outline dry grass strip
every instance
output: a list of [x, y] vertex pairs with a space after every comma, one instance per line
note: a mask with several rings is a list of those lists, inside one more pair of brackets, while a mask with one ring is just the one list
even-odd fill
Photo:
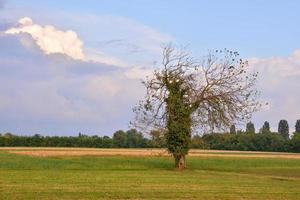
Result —
[[[24, 155], [39, 156], [43, 157], [50, 156], [169, 156], [168, 152], [164, 149], [117, 149], [111, 148], [107, 149], [103, 148], [50, 148], [44, 148], [22, 147], [5, 147], [0, 149], [0, 151], [5, 151], [11, 153]], [[191, 149], [188, 156], [220, 157], [232, 157], [263, 158], [285, 158], [300, 159], [300, 154], [294, 153], [267, 152], [240, 151], [231, 151], [209, 150], [201, 150]]]

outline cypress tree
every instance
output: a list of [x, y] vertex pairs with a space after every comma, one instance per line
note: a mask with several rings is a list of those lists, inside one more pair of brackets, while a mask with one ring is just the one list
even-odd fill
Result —
[[283, 138], [288, 139], [289, 137], [289, 126], [287, 120], [280, 120], [278, 126], [278, 132]]
[[256, 134], [255, 133], [255, 129], [254, 125], [251, 121], [247, 123], [246, 126], [246, 133]]
[[298, 133], [300, 133], [300, 120], [299, 118], [296, 122], [295, 128], [295, 132]]
[[231, 124], [230, 130], [230, 134], [236, 134], [236, 128], [234, 124], [232, 126]]
[[270, 125], [268, 121], [265, 121], [262, 128], [262, 133], [269, 133], [270, 131]]

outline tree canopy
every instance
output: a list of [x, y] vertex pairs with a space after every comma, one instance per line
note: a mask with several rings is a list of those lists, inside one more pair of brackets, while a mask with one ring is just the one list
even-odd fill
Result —
[[268, 121], [265, 121], [261, 130], [261, 133], [269, 133], [270, 131], [270, 125]]
[[248, 133], [255, 134], [255, 127], [253, 123], [252, 122], [248, 122], [246, 125], [246, 132]]
[[282, 135], [282, 137], [284, 137], [286, 139], [290, 138], [289, 137], [289, 126], [287, 120], [280, 120], [278, 126], [278, 133]]
[[298, 133], [300, 133], [300, 120], [299, 118], [296, 122], [295, 128], [295, 132]]

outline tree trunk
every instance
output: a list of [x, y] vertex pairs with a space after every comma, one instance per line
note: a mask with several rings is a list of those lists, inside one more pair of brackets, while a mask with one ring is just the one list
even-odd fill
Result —
[[179, 156], [174, 156], [175, 160], [175, 167], [176, 169], [181, 170], [185, 169], [186, 165], [185, 160], [185, 155], [177, 155]]

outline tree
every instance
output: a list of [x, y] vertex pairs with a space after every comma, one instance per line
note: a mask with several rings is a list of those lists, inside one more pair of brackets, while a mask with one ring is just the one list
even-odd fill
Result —
[[268, 121], [265, 121], [261, 130], [261, 133], [264, 133], [262, 134], [266, 133], [270, 133], [270, 125]]
[[298, 133], [300, 133], [300, 120], [299, 118], [296, 122], [295, 128], [295, 132]]
[[114, 146], [119, 147], [127, 147], [127, 135], [123, 130], [120, 130], [116, 131], [113, 135], [113, 142]]
[[248, 62], [240, 59], [238, 53], [226, 49], [209, 53], [201, 62], [193, 58], [185, 49], [177, 50], [171, 45], [167, 45], [163, 50], [163, 54], [162, 67], [154, 72], [153, 76], [149, 77], [143, 83], [147, 90], [145, 98], [133, 109], [137, 116], [133, 122], [134, 127], [141, 128], [145, 131], [161, 128], [165, 129], [165, 136], [167, 148], [174, 158], [176, 169], [185, 169], [185, 157], [188, 153], [190, 147], [192, 131], [200, 128], [205, 129], [210, 128], [211, 130], [229, 128], [230, 124], [248, 119], [253, 112], [257, 110], [260, 104], [256, 100], [257, 92], [254, 87], [257, 76], [257, 73], [251, 73], [247, 71]]
[[126, 132], [127, 136], [127, 147], [132, 148], [140, 147], [140, 145], [143, 141], [143, 137], [142, 133], [138, 132], [136, 129], [131, 129]]
[[255, 128], [253, 123], [252, 122], [248, 122], [246, 125], [246, 133], [255, 134]]
[[163, 131], [165, 130], [161, 130], [155, 129], [157, 130], [152, 130], [150, 133], [152, 143], [153, 147], [160, 148], [165, 146], [165, 140]]
[[300, 152], [300, 132], [296, 132], [292, 137], [292, 138], [289, 142], [289, 151], [296, 152]]
[[202, 138], [200, 138], [202, 137], [198, 135], [194, 135], [192, 138], [191, 142], [191, 146], [192, 148], [201, 149], [205, 149], [206, 147], [206, 146]]
[[236, 134], [236, 128], [234, 124], [230, 126], [230, 133], [232, 134]]
[[288, 139], [289, 137], [289, 126], [287, 120], [280, 120], [279, 124], [278, 125], [278, 132], [283, 138]]

